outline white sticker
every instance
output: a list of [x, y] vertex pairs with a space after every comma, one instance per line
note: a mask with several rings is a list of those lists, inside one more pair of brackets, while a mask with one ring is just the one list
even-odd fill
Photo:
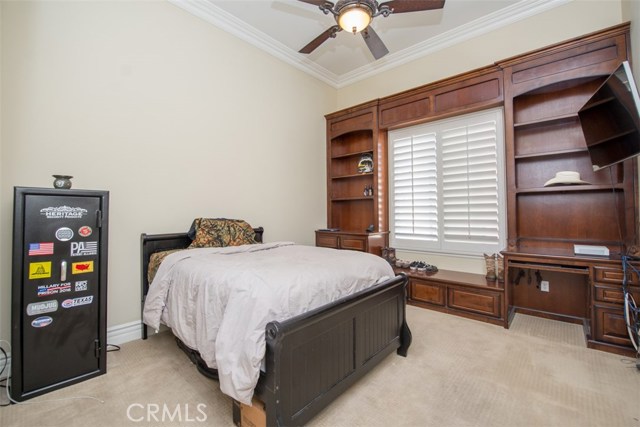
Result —
[[67, 227], [63, 227], [56, 230], [55, 235], [58, 240], [63, 241], [68, 241], [72, 239], [74, 234], [72, 230]]
[[51, 312], [55, 312], [58, 308], [58, 304], [57, 300], [49, 300], [47, 301], [37, 302], [28, 304], [26, 311], [29, 316], [37, 315]]
[[45, 215], [47, 219], [80, 219], [88, 213], [87, 209], [77, 207], [61, 206], [56, 207], [50, 207], [44, 208], [40, 210], [41, 215]]
[[68, 308], [91, 304], [93, 299], [93, 296], [85, 296], [87, 297], [82, 297], [64, 300], [61, 305], [64, 309]]

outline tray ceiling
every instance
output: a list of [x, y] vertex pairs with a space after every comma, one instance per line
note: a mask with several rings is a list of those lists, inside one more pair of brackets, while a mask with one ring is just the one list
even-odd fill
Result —
[[175, 5], [250, 43], [335, 87], [341, 87], [428, 54], [566, 3], [572, 0], [447, 0], [443, 9], [391, 15], [386, 18], [379, 16], [373, 20], [372, 25], [391, 53], [376, 61], [367, 48], [361, 36], [342, 31], [333, 39], [328, 40], [309, 55], [299, 54], [298, 50], [335, 23], [334, 17], [323, 14], [316, 6], [295, 0], [169, 0]]

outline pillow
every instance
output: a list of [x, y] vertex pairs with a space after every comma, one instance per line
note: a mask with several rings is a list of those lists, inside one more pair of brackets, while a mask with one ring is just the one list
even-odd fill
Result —
[[165, 258], [170, 254], [184, 249], [172, 249], [158, 252], [154, 252], [150, 257], [149, 262], [147, 276], [149, 285], [152, 283], [156, 273], [160, 265]]
[[192, 238], [192, 242], [189, 248], [221, 247], [230, 246], [236, 246], [256, 243], [254, 230], [249, 224], [242, 220], [218, 218], [214, 219], [210, 218], [196, 218], [187, 234]]

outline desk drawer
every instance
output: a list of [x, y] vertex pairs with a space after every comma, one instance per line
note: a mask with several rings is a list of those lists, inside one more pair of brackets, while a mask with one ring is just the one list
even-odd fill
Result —
[[[595, 279], [596, 282], [618, 284], [622, 284], [623, 278], [623, 272], [622, 268], [617, 268], [596, 266], [594, 267]], [[628, 283], [631, 284], [638, 284], [638, 278], [636, 274], [629, 270], [627, 271]]]
[[[617, 304], [624, 304], [624, 297], [622, 287], [620, 286], [615, 287], [602, 285], [596, 283], [594, 287], [595, 291], [594, 293], [594, 297], [596, 301], [601, 302]], [[636, 302], [640, 301], [640, 288], [635, 286], [628, 287], [629, 291], [633, 297]]]

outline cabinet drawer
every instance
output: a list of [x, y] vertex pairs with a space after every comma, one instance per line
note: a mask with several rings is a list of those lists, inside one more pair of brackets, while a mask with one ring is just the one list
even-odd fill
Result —
[[441, 306], [445, 306], [446, 287], [433, 283], [415, 280], [410, 280], [410, 298], [417, 301], [430, 303]]
[[501, 317], [501, 295], [497, 293], [449, 287], [448, 292], [448, 306], [452, 308], [499, 318]]
[[622, 304], [624, 301], [623, 293], [621, 288], [614, 288], [597, 285], [595, 287], [595, 300], [601, 302], [614, 303], [618, 304]]
[[335, 248], [337, 249], [339, 247], [339, 243], [338, 236], [334, 235], [318, 234], [316, 236], [316, 246]]
[[340, 248], [345, 249], [355, 250], [362, 251], [366, 251], [366, 239], [362, 238], [347, 236], [340, 236]]
[[608, 342], [608, 343], [626, 346], [631, 346], [631, 342], [628, 335], [626, 325], [624, 318], [623, 310], [609, 307], [594, 306], [594, 317], [595, 323], [593, 326], [593, 338], [598, 341]]
[[[596, 283], [594, 287], [594, 297], [596, 301], [601, 302], [619, 304], [624, 304], [624, 298], [623, 291], [621, 286], [609, 286], [598, 284]], [[636, 302], [640, 300], [640, 288], [636, 286], [629, 286], [628, 289], [631, 294]]]
[[[616, 268], [604, 267], [594, 266], [595, 277], [595, 281], [598, 282], [605, 283], [622, 284], [623, 278], [623, 272], [621, 268]], [[638, 284], [638, 278], [636, 274], [628, 270], [627, 272], [628, 282], [630, 284]]]

